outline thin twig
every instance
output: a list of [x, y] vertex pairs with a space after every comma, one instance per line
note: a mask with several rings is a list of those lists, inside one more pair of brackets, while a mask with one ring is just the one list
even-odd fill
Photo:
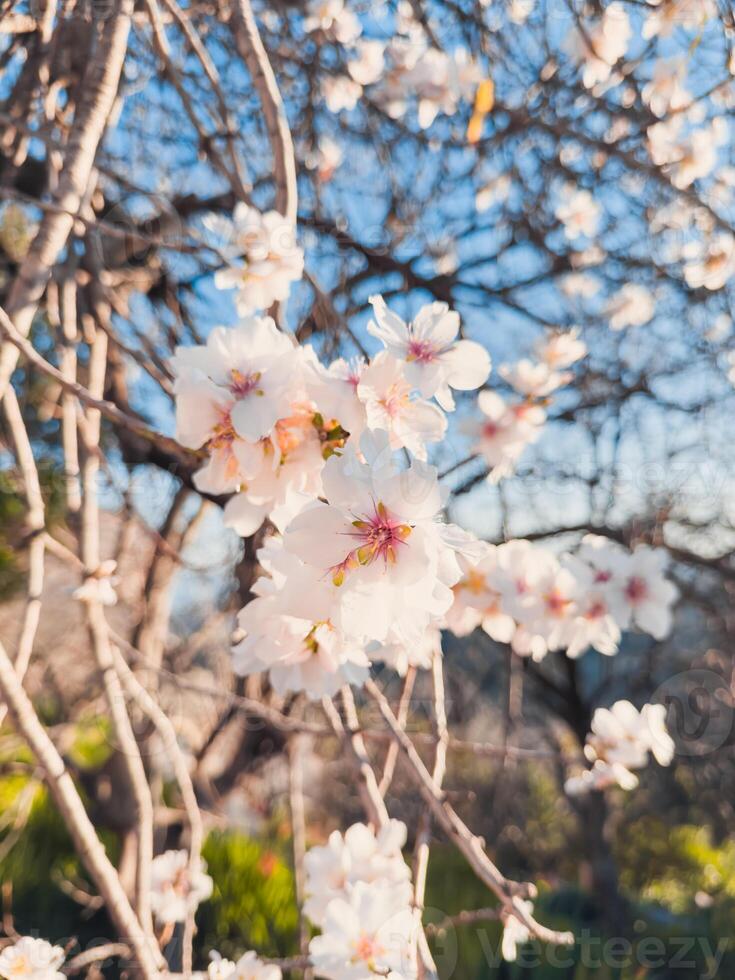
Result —
[[470, 831], [447, 800], [441, 788], [436, 785], [410, 739], [400, 727], [387, 700], [373, 680], [367, 680], [365, 688], [376, 702], [380, 711], [400, 746], [402, 755], [408, 764], [407, 770], [436, 819], [464, 856], [475, 873], [499, 899], [508, 913], [513, 915], [528, 928], [531, 934], [543, 941], [561, 945], [571, 945], [574, 941], [573, 934], [549, 929], [536, 921], [523, 904], [522, 899], [536, 896], [536, 888], [530, 883], [517, 883], [506, 878], [488, 857], [482, 840]]
[[250, 0], [231, 0], [231, 18], [236, 46], [247, 67], [260, 98], [274, 160], [274, 172], [276, 188], [276, 209], [295, 226], [298, 212], [297, 181], [295, 154], [287, 116], [276, 78], [259, 32]]

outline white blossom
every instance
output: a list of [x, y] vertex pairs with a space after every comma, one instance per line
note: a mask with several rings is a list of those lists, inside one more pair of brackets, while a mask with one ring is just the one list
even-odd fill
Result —
[[489, 467], [488, 480], [493, 483], [512, 473], [518, 460], [527, 446], [537, 440], [546, 419], [545, 411], [539, 406], [524, 402], [513, 404], [507, 403], [495, 391], [483, 390], [478, 397], [478, 406], [482, 415], [478, 418], [463, 420], [460, 428], [473, 439], [472, 451], [482, 455]]
[[189, 853], [185, 850], [169, 850], [154, 858], [151, 864], [151, 907], [154, 915], [158, 922], [165, 924], [184, 922], [188, 914], [211, 896], [213, 888], [213, 880], [206, 873], [206, 863], [201, 858], [199, 869], [192, 874], [189, 864]]
[[500, 366], [499, 373], [515, 391], [531, 399], [543, 399], [570, 381], [573, 376], [571, 372], [561, 372], [554, 369], [547, 360], [536, 364], [526, 357], [513, 364], [504, 364]]
[[[236, 434], [241, 438], [254, 442], [272, 435], [277, 420], [287, 414], [295, 374], [298, 370], [293, 340], [277, 328], [271, 317], [248, 316], [237, 327], [217, 327], [211, 331], [205, 345], [177, 348], [171, 365], [178, 376], [191, 371], [197, 380], [206, 378], [219, 389], [230, 404], [229, 417]], [[185, 445], [198, 449], [209, 435], [198, 410], [201, 402], [196, 385], [191, 391], [181, 390], [177, 402], [177, 438]]]
[[631, 27], [627, 12], [623, 4], [616, 0], [605, 8], [601, 17], [595, 21], [584, 22], [584, 33], [575, 27], [572, 31], [567, 46], [569, 53], [574, 60], [582, 64], [582, 79], [585, 87], [591, 89], [598, 84], [607, 82], [610, 78], [613, 67], [626, 54], [632, 33]]
[[647, 104], [653, 113], [659, 117], [663, 117], [671, 111], [677, 111], [687, 106], [691, 99], [690, 93], [686, 89], [683, 83], [686, 77], [687, 67], [685, 58], [678, 57], [673, 59], [660, 59], [655, 62], [651, 81], [644, 86], [642, 92], [643, 101]]
[[626, 283], [621, 288], [607, 303], [605, 307], [605, 313], [609, 320], [611, 330], [618, 331], [631, 326], [638, 326], [648, 323], [655, 314], [655, 301], [649, 290], [645, 286], [635, 283]]
[[674, 757], [675, 745], [666, 728], [666, 709], [664, 705], [645, 704], [640, 712], [627, 700], [620, 700], [610, 708], [597, 708], [594, 714], [585, 748], [585, 754], [593, 768], [567, 781], [564, 788], [571, 796], [616, 785], [626, 790], [633, 789], [639, 783], [634, 771], [647, 766], [650, 752], [661, 766], [668, 766]]
[[556, 209], [555, 213], [558, 220], [563, 224], [566, 237], [572, 242], [581, 236], [592, 237], [597, 233], [600, 216], [600, 207], [589, 191], [577, 189], [571, 185], [567, 185], [562, 189], [561, 200]]
[[[504, 961], [513, 962], [517, 959], [518, 947], [529, 941], [531, 937], [528, 927], [521, 921], [519, 917], [509, 912], [503, 916], [503, 931], [501, 945], [501, 954]], [[530, 916], [534, 907], [532, 901], [520, 899], [519, 903]]]
[[330, 902], [337, 898], [348, 898], [351, 890], [358, 883], [379, 883], [390, 889], [401, 904], [409, 905], [411, 899], [410, 870], [400, 851], [406, 842], [406, 825], [396, 820], [390, 820], [376, 833], [374, 829], [362, 823], [353, 824], [343, 834], [334, 830], [325, 845], [312, 847], [304, 857], [306, 899], [303, 912], [316, 924], [323, 927]]
[[414, 387], [407, 377], [407, 366], [395, 358], [387, 351], [381, 351], [362, 372], [357, 389], [358, 396], [365, 408], [368, 428], [387, 431], [392, 449], [405, 448], [420, 460], [426, 459], [428, 444], [441, 441], [446, 433], [447, 418], [439, 407], [413, 394]]
[[672, 624], [672, 606], [678, 595], [678, 589], [663, 575], [669, 560], [666, 551], [639, 544], [631, 554], [625, 555], [616, 574], [611, 581], [608, 594], [615, 619], [623, 630], [635, 625], [659, 641], [669, 634]]
[[207, 973], [207, 980], [282, 980], [282, 971], [277, 965], [264, 963], [254, 951], [247, 951], [235, 962], [221, 957], [215, 953], [210, 954], [211, 959]]
[[62, 947], [53, 945], [44, 939], [22, 936], [10, 945], [4, 947], [0, 952], [0, 977], [11, 980], [63, 980], [64, 974], [59, 970], [65, 959], [65, 953]]
[[295, 227], [284, 216], [273, 210], [262, 213], [240, 201], [235, 207], [231, 223], [219, 217], [210, 216], [207, 222], [209, 229], [225, 236], [227, 241], [225, 253], [230, 257], [231, 265], [218, 271], [215, 276], [215, 285], [221, 289], [236, 289], [236, 306], [241, 315], [268, 309], [274, 302], [288, 299], [291, 283], [302, 279], [304, 262], [303, 251], [296, 243]]
[[546, 336], [535, 345], [535, 352], [538, 360], [547, 365], [552, 372], [571, 366], [585, 356], [587, 352], [586, 344], [579, 337], [580, 331], [578, 327], [568, 331], [556, 331]]
[[720, 289], [735, 275], [735, 239], [729, 232], [720, 232], [708, 240], [688, 243], [684, 250], [685, 263], [684, 268], [684, 277], [690, 288], [705, 288], [712, 291]]
[[319, 30], [335, 40], [345, 45], [353, 45], [363, 32], [358, 16], [345, 5], [344, 0], [308, 0], [307, 7], [307, 15], [304, 20], [304, 27], [307, 32], [311, 32]]
[[390, 980], [415, 980], [417, 973], [415, 946], [416, 918], [413, 911], [391, 887], [381, 882], [369, 884], [358, 881], [350, 891], [348, 897], [335, 899], [327, 906], [322, 933], [312, 939], [309, 945], [310, 956], [317, 976], [333, 980], [370, 980], [377, 976], [386, 977]]
[[490, 584], [490, 576], [497, 566], [497, 556], [503, 546], [499, 548], [488, 545], [486, 553], [477, 563], [462, 562], [464, 574], [458, 583], [453, 587], [454, 601], [446, 615], [446, 625], [456, 636], [466, 636], [479, 627], [496, 642], [510, 643], [516, 630], [516, 622], [503, 608], [501, 593]]
[[445, 410], [450, 411], [455, 407], [451, 389], [468, 390], [479, 388], [486, 381], [491, 367], [489, 355], [481, 345], [469, 340], [457, 339], [460, 323], [459, 315], [444, 303], [436, 302], [423, 307], [409, 324], [390, 310], [380, 296], [370, 297], [375, 319], [370, 321], [367, 330], [381, 341], [392, 356], [403, 362], [406, 379], [426, 398], [434, 397]]
[[355, 80], [344, 75], [325, 75], [321, 82], [321, 91], [328, 109], [333, 113], [337, 113], [343, 110], [349, 111], [355, 108], [362, 95], [363, 86]]
[[326, 503], [316, 502], [293, 520], [284, 533], [284, 546], [299, 557], [322, 581], [330, 582], [336, 591], [332, 622], [347, 635], [373, 642], [416, 642], [446, 611], [452, 603], [451, 587], [462, 576], [457, 556], [476, 552], [479, 543], [453, 525], [442, 525], [437, 519], [443, 503], [436, 469], [412, 458], [407, 468], [401, 469], [390, 452], [386, 433], [364, 434], [360, 447], [366, 462], [362, 462], [350, 445], [341, 457], [332, 456], [325, 465], [322, 476]]
[[347, 639], [332, 621], [332, 611], [336, 601], [336, 587], [328, 581], [322, 581], [294, 555], [283, 550], [280, 539], [271, 538], [258, 553], [259, 564], [269, 574], [258, 579], [252, 588], [256, 596], [238, 614], [238, 626], [245, 636], [232, 648], [233, 668], [241, 676], [268, 671], [273, 688], [280, 694], [303, 691], [310, 698], [333, 697], [344, 684], [362, 685], [368, 675], [369, 662], [362, 642]]

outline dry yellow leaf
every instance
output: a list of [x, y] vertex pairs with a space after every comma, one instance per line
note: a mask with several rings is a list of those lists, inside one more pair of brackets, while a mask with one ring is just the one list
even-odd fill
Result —
[[481, 82], [478, 86], [475, 97], [474, 110], [475, 114], [480, 114], [484, 116], [492, 110], [494, 103], [494, 81], [490, 78]]

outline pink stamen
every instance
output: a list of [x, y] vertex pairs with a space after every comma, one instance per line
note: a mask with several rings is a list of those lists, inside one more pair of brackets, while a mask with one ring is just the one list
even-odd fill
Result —
[[637, 576], [633, 576], [626, 582], [625, 595], [631, 603], [637, 603], [643, 601], [648, 595], [648, 586], [644, 579]]
[[361, 517], [351, 522], [354, 530], [348, 534], [358, 542], [342, 562], [330, 569], [334, 585], [341, 585], [347, 572], [360, 565], [364, 566], [381, 559], [386, 566], [397, 562], [397, 553], [399, 546], [404, 545], [412, 530], [412, 526], [398, 521], [390, 513], [382, 502], [377, 502], [372, 515]]
[[436, 359], [438, 352], [435, 346], [431, 341], [423, 339], [411, 339], [408, 346], [407, 361], [417, 361], [423, 363], [430, 363]]
[[557, 591], [554, 591], [544, 596], [547, 609], [550, 615], [558, 617], [564, 615], [565, 611], [571, 600], [566, 598]]
[[607, 608], [605, 604], [602, 600], [598, 600], [593, 602], [586, 612], [585, 617], [590, 620], [595, 620], [603, 617], [607, 612]]

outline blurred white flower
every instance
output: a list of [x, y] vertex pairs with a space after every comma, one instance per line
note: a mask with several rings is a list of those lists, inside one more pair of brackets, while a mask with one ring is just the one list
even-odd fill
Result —
[[600, 283], [596, 277], [587, 273], [581, 272], [566, 274], [561, 281], [560, 286], [561, 291], [569, 298], [575, 297], [579, 297], [587, 299], [597, 294], [600, 288]]
[[212, 878], [206, 874], [206, 863], [201, 859], [199, 869], [192, 873], [189, 867], [189, 853], [185, 850], [169, 850], [155, 857], [151, 864], [151, 907], [156, 920], [164, 925], [185, 921], [188, 914], [211, 896], [213, 888]]
[[624, 5], [616, 0], [605, 8], [601, 17], [594, 21], [587, 21], [583, 24], [584, 32], [574, 26], [567, 42], [567, 50], [571, 57], [582, 65], [582, 78], [584, 86], [589, 89], [600, 83], [608, 82], [613, 66], [625, 55], [633, 32]]
[[660, 59], [655, 62], [651, 81], [644, 86], [642, 92], [643, 100], [655, 115], [662, 117], [671, 111], [675, 111], [683, 108], [690, 102], [691, 96], [684, 86], [687, 70], [687, 61], [682, 57], [668, 59]]
[[556, 331], [544, 336], [535, 346], [535, 354], [541, 362], [547, 365], [552, 372], [571, 366], [585, 356], [587, 352], [586, 344], [579, 339], [580, 329], [576, 327], [568, 331]]
[[473, 439], [472, 451], [483, 456], [490, 468], [488, 480], [493, 483], [512, 473], [517, 462], [527, 445], [537, 440], [547, 416], [541, 407], [524, 402], [514, 404], [505, 402], [502, 397], [495, 392], [484, 390], [478, 395], [478, 406], [482, 416], [463, 420], [460, 424], [462, 431]]
[[383, 75], [385, 64], [385, 44], [381, 40], [360, 40], [356, 46], [357, 55], [348, 62], [347, 68], [353, 82], [363, 87], [376, 83]]
[[685, 132], [685, 119], [682, 113], [655, 124], [647, 130], [649, 152], [654, 163], [668, 172], [675, 187], [684, 190], [696, 180], [708, 176], [716, 166], [719, 147], [729, 139], [729, 128], [727, 122], [721, 117], [715, 117], [708, 125]]
[[486, 554], [476, 563], [463, 562], [464, 575], [453, 588], [454, 601], [445, 618], [447, 627], [457, 636], [466, 636], [479, 627], [496, 642], [511, 643], [516, 627], [515, 620], [502, 608], [502, 595], [490, 584], [490, 576], [496, 569], [499, 554], [502, 554], [503, 545], [496, 547], [488, 545]]
[[344, 0], [308, 0], [304, 22], [304, 27], [307, 32], [322, 31], [328, 36], [345, 45], [352, 45], [361, 36], [362, 28], [358, 17], [345, 5]]
[[308, 155], [305, 160], [307, 168], [315, 171], [320, 182], [325, 183], [331, 179], [343, 160], [343, 152], [340, 145], [327, 135], [322, 134], [318, 139], [316, 150]]
[[379, 883], [390, 889], [400, 904], [408, 905], [411, 899], [410, 870], [403, 858], [401, 851], [406, 842], [406, 825], [396, 820], [391, 820], [376, 833], [373, 828], [362, 823], [353, 824], [343, 834], [333, 830], [326, 845], [311, 848], [305, 856], [304, 865], [306, 876], [305, 888], [307, 896], [303, 911], [316, 924], [323, 927], [329, 903], [336, 898], [348, 898], [351, 890], [358, 883]]
[[503, 202], [508, 199], [512, 185], [512, 180], [510, 174], [501, 174], [482, 185], [476, 193], [475, 198], [475, 206], [477, 211], [481, 213], [490, 209], [494, 204]]
[[509, 19], [516, 24], [524, 24], [534, 9], [535, 4], [535, 0], [512, 0], [508, 9]]
[[0, 952], [0, 976], [6, 980], [63, 980], [64, 975], [59, 969], [66, 957], [63, 947], [55, 946], [43, 939], [24, 936], [18, 939], [11, 945], [5, 946]]
[[363, 86], [355, 80], [344, 75], [327, 75], [321, 81], [321, 91], [330, 112], [335, 113], [345, 110], [349, 111], [355, 108], [362, 94]]
[[370, 884], [357, 882], [346, 898], [336, 898], [327, 906], [322, 933], [311, 940], [309, 950], [316, 974], [329, 980], [371, 980], [375, 977], [387, 977], [391, 980], [415, 980], [417, 975], [416, 956], [416, 917], [409, 905], [397, 898], [394, 888], [381, 882]]
[[688, 243], [683, 250], [685, 260], [684, 277], [690, 288], [705, 288], [709, 290], [720, 290], [735, 274], [735, 238], [727, 232], [721, 232], [709, 239]]
[[277, 965], [263, 963], [254, 951], [248, 951], [235, 962], [222, 958], [216, 953], [210, 953], [211, 960], [207, 973], [207, 980], [282, 980], [282, 971]]
[[444, 303], [436, 302], [423, 306], [409, 324], [388, 308], [381, 296], [371, 296], [370, 300], [375, 318], [368, 323], [367, 332], [381, 340], [389, 353], [402, 362], [406, 379], [425, 398], [434, 398], [447, 411], [454, 410], [454, 401], [451, 390], [471, 390], [481, 387], [489, 375], [491, 363], [486, 349], [474, 341], [458, 339], [460, 317]]
[[303, 250], [296, 244], [296, 233], [293, 224], [275, 210], [262, 212], [241, 202], [236, 205], [231, 222], [219, 216], [209, 216], [206, 222], [208, 228], [226, 239], [224, 253], [233, 263], [215, 274], [215, 285], [221, 289], [236, 289], [236, 306], [241, 315], [266, 310], [276, 301], [285, 301], [289, 295], [291, 283], [302, 279], [304, 262]]
[[383, 662], [400, 676], [405, 676], [409, 666], [421, 669], [431, 669], [434, 656], [442, 656], [440, 630], [433, 628], [428, 628], [419, 642], [411, 643], [371, 643], [366, 648], [366, 652], [371, 660]]
[[675, 745], [666, 728], [666, 709], [664, 705], [645, 704], [640, 712], [628, 700], [620, 700], [610, 708], [597, 708], [594, 714], [585, 748], [585, 755], [592, 764], [592, 768], [565, 782], [565, 790], [572, 796], [617, 785], [626, 791], [637, 787], [638, 779], [633, 771], [647, 766], [650, 752], [661, 766], [668, 766], [674, 757]]
[[563, 224], [566, 238], [573, 241], [581, 236], [592, 237], [598, 232], [601, 208], [589, 191], [576, 189], [573, 185], [566, 185], [561, 192], [561, 200], [555, 211], [556, 218]]
[[649, 290], [640, 284], [632, 283], [625, 283], [618, 292], [608, 300], [604, 311], [609, 320], [611, 330], [618, 331], [631, 326], [638, 326], [648, 323], [652, 318], [655, 312], [655, 301]]
[[635, 625], [658, 640], [668, 635], [672, 625], [672, 606], [678, 595], [678, 589], [664, 575], [669, 559], [667, 551], [639, 544], [634, 550], [623, 558], [611, 583], [609, 594], [611, 606], [616, 619], [623, 630]]
[[524, 358], [513, 364], [504, 364], [499, 367], [499, 373], [515, 391], [531, 399], [543, 399], [568, 383], [573, 377], [572, 372], [561, 372], [556, 370], [547, 362], [534, 363], [528, 359]]

